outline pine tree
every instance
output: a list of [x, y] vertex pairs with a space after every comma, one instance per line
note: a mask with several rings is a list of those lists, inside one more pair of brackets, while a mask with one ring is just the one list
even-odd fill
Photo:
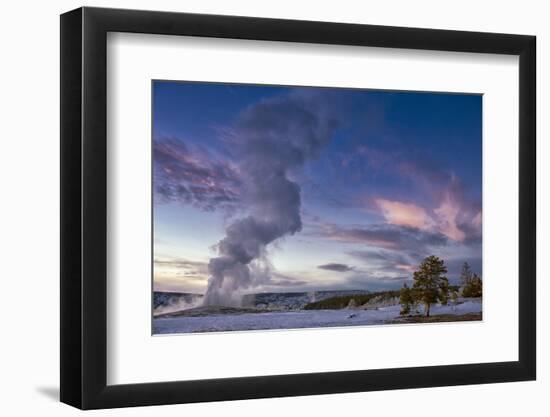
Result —
[[401, 308], [400, 315], [406, 315], [410, 314], [411, 310], [415, 303], [412, 291], [407, 285], [405, 282], [400, 292], [400, 300]]
[[467, 286], [464, 287], [463, 292], [463, 296], [466, 297], [482, 297], [482, 281], [480, 277], [476, 274], [474, 273]]
[[431, 304], [438, 302], [447, 303], [449, 290], [449, 284], [448, 279], [443, 275], [447, 273], [447, 269], [442, 259], [432, 255], [424, 259], [420, 265], [419, 270], [414, 272], [413, 277], [413, 286], [412, 288], [415, 300], [424, 304], [426, 316], [429, 317]]
[[481, 277], [474, 273], [471, 283], [472, 291], [472, 296], [475, 297], [481, 297], [482, 295], [482, 282]]
[[461, 273], [460, 278], [460, 283], [462, 287], [464, 287], [468, 286], [472, 278], [472, 271], [468, 262], [464, 262]]
[[445, 277], [445, 280], [442, 280], [439, 290], [439, 301], [441, 305], [447, 305], [449, 300], [449, 284], [447, 279]]

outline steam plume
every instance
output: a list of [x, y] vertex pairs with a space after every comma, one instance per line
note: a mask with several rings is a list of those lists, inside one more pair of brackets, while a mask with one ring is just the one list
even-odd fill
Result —
[[315, 156], [324, 145], [328, 143], [337, 125], [336, 120], [322, 104], [324, 100], [318, 95], [291, 94], [261, 101], [245, 110], [238, 119], [231, 137], [231, 144], [239, 162], [239, 169], [243, 177], [245, 189], [245, 201], [250, 215], [236, 220], [226, 228], [225, 237], [217, 243], [218, 256], [209, 261], [210, 277], [204, 299], [204, 305], [239, 305], [243, 291], [269, 279], [266, 273], [266, 246], [282, 237], [293, 235], [302, 229], [300, 210], [301, 204], [300, 186], [292, 180], [292, 172], [304, 165], [305, 161]]

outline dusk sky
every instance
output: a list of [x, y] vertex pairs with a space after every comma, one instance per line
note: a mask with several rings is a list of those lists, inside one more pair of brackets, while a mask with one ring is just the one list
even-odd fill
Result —
[[373, 290], [397, 288], [412, 279], [412, 273], [424, 257], [434, 254], [446, 260], [450, 282], [456, 282], [463, 262], [468, 261], [476, 273], [481, 274], [482, 96], [475, 95], [399, 92], [352, 89], [293, 87], [154, 81], [153, 86], [154, 290], [205, 293], [209, 277], [219, 280], [210, 284], [219, 290], [248, 292], [362, 289]]

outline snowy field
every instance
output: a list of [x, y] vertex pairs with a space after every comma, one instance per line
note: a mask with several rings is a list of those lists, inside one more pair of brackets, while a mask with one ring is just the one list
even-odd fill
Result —
[[[374, 310], [343, 309], [339, 310], [309, 310], [274, 312], [234, 314], [225, 314], [197, 317], [170, 317], [153, 319], [153, 334], [160, 334], [254, 330], [311, 328], [324, 327], [334, 327], [382, 324], [399, 317], [400, 305], [395, 305]], [[478, 313], [482, 311], [481, 301], [473, 300], [453, 306], [432, 306], [431, 315], [444, 314], [455, 314]]]

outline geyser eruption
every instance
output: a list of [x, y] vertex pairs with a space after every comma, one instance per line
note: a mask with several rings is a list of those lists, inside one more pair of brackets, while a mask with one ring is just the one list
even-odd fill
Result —
[[281, 97], [268, 99], [250, 107], [241, 114], [231, 135], [231, 144], [239, 162], [239, 168], [245, 187], [244, 202], [249, 209], [249, 215], [236, 220], [226, 228], [225, 237], [217, 243], [218, 256], [209, 261], [210, 277], [204, 299], [204, 305], [239, 305], [244, 291], [268, 280], [266, 253], [267, 245], [285, 236], [293, 235], [302, 229], [300, 210], [301, 203], [300, 186], [291, 179], [292, 172], [303, 166], [306, 160], [315, 156], [330, 139], [337, 125], [336, 120], [322, 104], [324, 100], [318, 95], [291, 94]]

